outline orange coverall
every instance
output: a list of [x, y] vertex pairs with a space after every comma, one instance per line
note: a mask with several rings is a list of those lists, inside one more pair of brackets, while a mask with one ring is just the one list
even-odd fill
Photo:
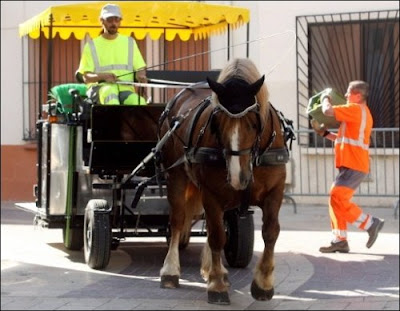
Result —
[[330, 191], [329, 211], [331, 222], [332, 231], [338, 240], [343, 240], [347, 238], [347, 223], [353, 224], [359, 228], [364, 230], [367, 223], [371, 222], [370, 216], [363, 213], [362, 209], [356, 204], [350, 201], [361, 182], [369, 172], [369, 147], [371, 130], [373, 125], [373, 120], [369, 109], [366, 104], [348, 103], [344, 105], [333, 106], [335, 118], [341, 123], [335, 143], [335, 165], [339, 170], [339, 174]]

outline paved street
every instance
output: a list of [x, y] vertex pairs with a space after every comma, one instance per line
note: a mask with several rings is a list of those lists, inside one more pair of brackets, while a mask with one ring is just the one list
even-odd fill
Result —
[[159, 274], [167, 249], [166, 238], [133, 238], [121, 243], [119, 249], [112, 251], [110, 263], [104, 271], [92, 270], [85, 264], [82, 251], [68, 251], [63, 247], [61, 229], [40, 229], [32, 225], [33, 214], [15, 208], [13, 202], [1, 202], [1, 310], [40, 310], [147, 310], [312, 310], [399, 310], [399, 220], [394, 218], [392, 207], [366, 208], [366, 212], [385, 219], [385, 225], [374, 246], [370, 249], [366, 249], [367, 234], [351, 227], [349, 233], [350, 254], [321, 254], [318, 250], [320, 246], [329, 244], [330, 239], [328, 211], [326, 206], [298, 206], [296, 215], [291, 204], [283, 204], [280, 214], [281, 232], [275, 248], [275, 295], [271, 301], [263, 302], [256, 301], [251, 297], [250, 288], [254, 266], [263, 249], [260, 227], [261, 223], [259, 209], [254, 214], [256, 237], [253, 259], [246, 269], [234, 269], [227, 266], [231, 283], [230, 296], [232, 305], [222, 306], [208, 304], [205, 283], [200, 276], [200, 253], [205, 237], [192, 237], [188, 248], [181, 252], [181, 287], [177, 289], [161, 289]]

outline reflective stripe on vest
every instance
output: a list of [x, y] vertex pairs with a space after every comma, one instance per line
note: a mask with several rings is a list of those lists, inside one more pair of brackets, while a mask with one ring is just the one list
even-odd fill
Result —
[[100, 66], [100, 64], [95, 45], [93, 41], [94, 40], [89, 40], [89, 44], [93, 61], [94, 62], [95, 72], [105, 72], [113, 70], [124, 70], [133, 71], [133, 52], [134, 42], [132, 37], [128, 37], [128, 57], [127, 64], [115, 64], [104, 66]]
[[[369, 150], [369, 145], [364, 143], [365, 130], [367, 122], [367, 114], [366, 109], [364, 106], [360, 106], [361, 108], [361, 121], [359, 131], [358, 140], [348, 138], [348, 137], [343, 136], [337, 137], [336, 142], [339, 144], [343, 143], [358, 147], [360, 147], [365, 150]], [[344, 122], [342, 130], [343, 135], [344, 135], [346, 128], [346, 122]]]
[[112, 94], [108, 95], [104, 100], [104, 103], [105, 105], [109, 103], [111, 101], [116, 99], [119, 103], [119, 96], [116, 94]]

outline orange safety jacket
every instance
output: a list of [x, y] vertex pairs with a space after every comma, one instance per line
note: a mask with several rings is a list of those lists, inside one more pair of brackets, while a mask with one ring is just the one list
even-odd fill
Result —
[[370, 137], [373, 124], [373, 119], [369, 109], [366, 104], [348, 103], [344, 105], [333, 106], [335, 119], [341, 123], [335, 143], [335, 164], [337, 168], [344, 167], [363, 172], [369, 174], [369, 151]]

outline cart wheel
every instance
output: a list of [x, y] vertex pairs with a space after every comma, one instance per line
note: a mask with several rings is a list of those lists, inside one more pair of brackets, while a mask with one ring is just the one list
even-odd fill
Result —
[[236, 268], [245, 268], [250, 262], [253, 254], [254, 242], [254, 229], [253, 214], [247, 214], [244, 218], [240, 218], [237, 210], [226, 211], [224, 217], [224, 222], [226, 230], [227, 240], [224, 249], [225, 257], [229, 265]]
[[84, 254], [86, 263], [93, 269], [103, 269], [109, 264], [111, 246], [112, 236], [110, 223], [108, 209], [108, 204], [106, 200], [90, 200], [85, 210], [84, 227]]
[[120, 244], [120, 240], [116, 238], [112, 238], [111, 245], [111, 250], [117, 250], [117, 248], [118, 248]]
[[[184, 237], [182, 235], [180, 238], [179, 246], [179, 250], [183, 250], [187, 248], [189, 244], [190, 238], [190, 232], [191, 234], [190, 230]], [[171, 232], [169, 224], [168, 227], [166, 231], [167, 246], [169, 247], [171, 238]]]
[[63, 242], [66, 249], [71, 250], [77, 250], [77, 251], [81, 250], [84, 244], [83, 231], [83, 227], [81, 228], [77, 228], [77, 227], [69, 229], [70, 237], [69, 241], [67, 241], [66, 236], [66, 228], [64, 227], [62, 231], [63, 237]]

